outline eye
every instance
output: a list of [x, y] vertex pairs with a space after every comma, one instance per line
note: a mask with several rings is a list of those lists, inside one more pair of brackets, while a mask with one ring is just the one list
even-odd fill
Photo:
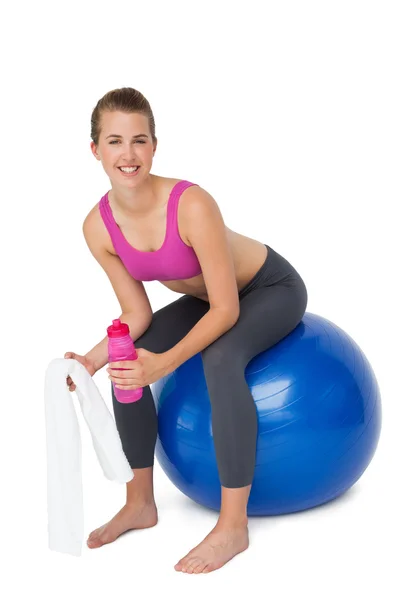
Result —
[[[142, 140], [136, 140], [135, 143], [145, 144], [146, 142]], [[109, 143], [111, 144], [113, 144], [120, 141], [118, 140], [114, 140]]]

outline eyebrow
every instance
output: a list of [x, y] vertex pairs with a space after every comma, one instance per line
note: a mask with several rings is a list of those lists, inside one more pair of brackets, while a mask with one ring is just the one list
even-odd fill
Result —
[[[143, 133], [139, 134], [131, 137], [133, 137], [134, 138], [145, 137], [149, 138], [148, 137], [146, 134]], [[111, 134], [106, 137], [107, 140], [109, 137], [113, 137], [122, 138], [122, 136], [117, 134]]]

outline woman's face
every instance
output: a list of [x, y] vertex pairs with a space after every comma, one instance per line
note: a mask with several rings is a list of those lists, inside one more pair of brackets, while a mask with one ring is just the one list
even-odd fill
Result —
[[[145, 115], [134, 113], [125, 113], [117, 111], [103, 112], [101, 118], [101, 130], [98, 147], [91, 141], [91, 149], [96, 158], [101, 161], [104, 169], [110, 179], [119, 185], [126, 184], [134, 185], [134, 182], [146, 178], [151, 169], [156, 146], [151, 137], [148, 123], [148, 119]], [[119, 167], [128, 167], [134, 165], [140, 166], [136, 174], [124, 174]]]

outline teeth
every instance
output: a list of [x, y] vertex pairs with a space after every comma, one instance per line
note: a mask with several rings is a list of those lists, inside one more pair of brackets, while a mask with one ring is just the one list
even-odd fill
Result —
[[131, 173], [137, 170], [139, 168], [137, 167], [126, 168], [120, 167], [120, 171], [121, 169], [122, 171], [127, 173]]

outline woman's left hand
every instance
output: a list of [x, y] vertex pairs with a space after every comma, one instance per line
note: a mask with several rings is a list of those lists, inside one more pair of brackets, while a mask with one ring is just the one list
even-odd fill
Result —
[[[116, 387], [120, 389], [131, 390], [140, 388], [155, 382], [168, 373], [167, 364], [164, 353], [153, 353], [142, 348], [135, 348], [138, 358], [134, 360], [111, 362], [107, 371], [109, 374], [109, 379], [113, 381]], [[125, 369], [120, 371], [116, 369]]]

